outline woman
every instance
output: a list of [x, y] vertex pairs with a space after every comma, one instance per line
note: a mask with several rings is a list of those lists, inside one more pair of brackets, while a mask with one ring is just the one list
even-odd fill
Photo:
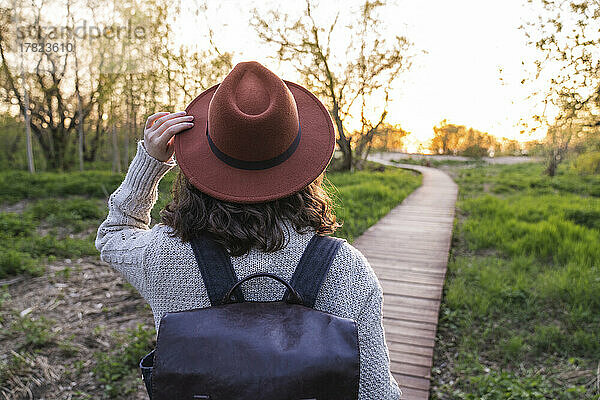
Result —
[[[96, 243], [102, 259], [121, 272], [149, 303], [153, 311], [157, 332], [161, 318], [166, 312], [208, 307], [210, 303], [189, 241], [202, 233], [208, 234], [229, 252], [238, 280], [255, 273], [269, 272], [289, 281], [306, 245], [315, 234], [332, 234], [338, 227], [330, 199], [321, 186], [324, 171], [332, 156], [335, 143], [335, 132], [328, 112], [319, 100], [303, 87], [281, 79], [257, 62], [244, 62], [236, 65], [222, 83], [203, 92], [188, 107], [186, 112], [154, 114], [148, 118], [142, 142], [122, 184], [110, 197], [108, 218], [99, 227]], [[338, 316], [355, 319], [358, 328], [360, 360], [359, 399], [400, 399], [400, 391], [389, 369], [389, 357], [382, 325], [382, 289], [369, 263], [359, 251], [344, 241], [335, 258], [317, 297], [315, 308]], [[150, 228], [150, 212], [156, 201], [158, 182], [175, 164], [173, 153], [181, 170], [175, 183], [173, 201], [161, 211], [162, 223]], [[244, 299], [254, 301], [275, 301], [283, 296], [285, 289], [273, 280], [250, 280], [243, 288]]]

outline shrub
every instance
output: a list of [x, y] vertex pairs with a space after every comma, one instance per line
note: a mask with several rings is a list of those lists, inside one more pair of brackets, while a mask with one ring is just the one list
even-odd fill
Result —
[[8, 276], [16, 275], [26, 273], [36, 276], [41, 275], [45, 268], [36, 260], [26, 253], [11, 249], [5, 249], [0, 246], [0, 278], [4, 278]]
[[578, 156], [571, 164], [571, 170], [580, 175], [589, 175], [600, 174], [600, 151], [589, 151]]
[[130, 398], [130, 394], [134, 392], [137, 388], [137, 382], [139, 382], [138, 367], [139, 362], [142, 357], [152, 350], [155, 345], [155, 340], [156, 332], [154, 328], [148, 329], [141, 324], [137, 324], [136, 328], [129, 329], [126, 334], [118, 338], [118, 342], [112, 352], [95, 352], [96, 363], [94, 370], [98, 380], [103, 385], [105, 393], [110, 398]]
[[46, 346], [53, 342], [54, 335], [49, 328], [55, 322], [42, 316], [38, 319], [34, 319], [29, 316], [23, 316], [25, 317], [20, 317], [13, 322], [10, 328], [11, 333], [17, 336], [23, 341], [20, 345], [19, 350], [33, 350], [45, 347]]
[[545, 353], [551, 353], [559, 351], [561, 349], [563, 340], [563, 335], [559, 326], [555, 325], [536, 325], [534, 333], [532, 337], [533, 346], [540, 354]]
[[25, 216], [15, 213], [0, 213], [0, 238], [7, 238], [17, 236], [30, 236], [33, 232], [35, 228], [35, 224], [29, 216]]

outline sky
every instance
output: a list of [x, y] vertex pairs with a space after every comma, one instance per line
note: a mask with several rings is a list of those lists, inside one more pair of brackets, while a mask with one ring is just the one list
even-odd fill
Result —
[[[446, 118], [448, 122], [468, 126], [497, 136], [525, 141], [540, 137], [520, 133], [519, 120], [528, 120], [535, 112], [539, 112], [539, 102], [526, 97], [534, 89], [531, 83], [521, 84], [522, 79], [527, 76], [526, 68], [534, 59], [536, 50], [527, 44], [524, 31], [518, 28], [524, 20], [536, 18], [526, 0], [453, 0], [409, 1], [397, 0], [387, 5], [383, 18], [387, 35], [405, 35], [414, 45], [413, 50], [418, 52], [410, 69], [396, 81], [392, 93], [388, 122], [400, 125], [411, 133], [407, 141], [407, 151], [415, 151], [418, 144], [427, 142], [433, 135], [433, 126]], [[234, 53], [234, 63], [251, 60], [259, 61], [284, 79], [293, 81], [296, 77], [292, 67], [280, 64], [273, 57], [274, 51], [260, 40], [249, 22], [253, 5], [245, 0], [208, 1], [206, 15], [195, 16], [193, 11], [199, 7], [194, 1], [184, 2], [184, 11], [175, 19], [174, 28], [179, 42], [187, 44], [205, 41], [208, 25], [214, 33], [214, 41], [218, 48]], [[336, 1], [322, 1], [314, 11], [318, 21], [329, 23], [338, 11], [348, 20], [363, 1], [350, 0]], [[284, 1], [265, 0], [259, 5], [262, 13], [274, 7], [292, 15], [300, 15], [305, 4], [304, 0]], [[342, 40], [338, 40], [340, 50], [346, 47]]]

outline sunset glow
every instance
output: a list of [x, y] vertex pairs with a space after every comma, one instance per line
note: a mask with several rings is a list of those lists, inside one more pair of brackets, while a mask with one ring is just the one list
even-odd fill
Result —
[[[452, 123], [469, 126], [496, 136], [525, 141], [544, 137], [542, 130], [534, 135], [520, 132], [519, 120], [529, 120], [532, 115], [541, 112], [539, 96], [527, 100], [528, 95], [541, 88], [530, 82], [520, 83], [529, 76], [526, 68], [530, 68], [536, 50], [526, 43], [524, 32], [518, 28], [525, 19], [533, 19], [534, 15], [524, 1], [484, 2], [472, 0], [418, 2], [400, 1], [390, 5], [384, 18], [390, 35], [406, 35], [414, 44], [413, 51], [417, 54], [409, 71], [401, 76], [394, 85], [388, 122], [400, 125], [411, 133], [406, 142], [406, 151], [417, 151], [420, 143], [427, 148], [427, 142], [433, 135], [432, 127], [445, 118]], [[202, 13], [194, 15], [201, 3], [184, 3], [181, 13], [172, 23], [179, 43], [201, 48], [207, 45], [208, 29], [214, 30], [214, 43], [220, 50], [234, 52], [234, 63], [254, 59], [277, 71], [284, 79], [293, 80], [297, 77], [292, 66], [278, 63], [274, 50], [260, 41], [250, 24], [252, 6], [242, 1], [227, 0], [222, 2], [208, 4], [206, 20]], [[341, 12], [340, 18], [360, 6], [360, 0], [321, 2], [319, 15], [325, 23], [331, 22], [337, 12]], [[285, 2], [285, 11], [295, 16], [301, 13], [304, 2]], [[282, 3], [267, 1], [260, 6], [260, 12], [276, 7]], [[339, 40], [340, 52], [347, 45]]]

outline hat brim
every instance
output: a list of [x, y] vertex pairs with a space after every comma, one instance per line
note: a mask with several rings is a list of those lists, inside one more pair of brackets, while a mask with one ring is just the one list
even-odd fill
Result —
[[288, 196], [302, 189], [315, 180], [323, 171], [331, 160], [335, 146], [335, 132], [331, 118], [326, 108], [312, 93], [300, 85], [283, 80], [296, 100], [301, 132], [299, 145], [292, 155], [279, 165], [264, 170], [248, 170], [232, 167], [216, 157], [210, 149], [206, 134], [206, 128], [209, 104], [218, 85], [213, 86], [202, 93], [190, 103], [186, 109], [187, 115], [194, 115], [194, 127], [177, 134], [174, 141], [176, 160], [183, 173], [194, 187], [217, 199], [239, 203], [254, 203], [271, 201]]

